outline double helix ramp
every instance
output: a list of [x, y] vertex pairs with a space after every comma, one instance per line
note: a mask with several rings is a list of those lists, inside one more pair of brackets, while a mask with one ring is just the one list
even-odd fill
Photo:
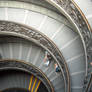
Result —
[[[64, 16], [57, 13], [55, 11], [49, 10], [47, 8], [30, 3], [14, 1], [2, 1], [0, 5], [0, 20], [7, 21], [9, 21], [19, 23], [33, 28], [37, 30], [44, 35], [49, 39], [55, 43], [55, 44], [59, 49], [59, 50], [62, 54], [68, 66], [71, 85], [71, 91], [74, 92], [82, 92], [83, 88], [85, 75], [87, 68], [85, 57], [85, 54], [82, 42], [80, 37], [78, 33], [74, 30], [72, 26], [69, 22]], [[53, 85], [55, 92], [64, 92], [65, 90], [64, 80], [62, 74], [56, 74], [54, 66], [55, 62], [52, 61], [48, 67], [44, 66], [44, 62], [43, 62], [45, 55], [45, 51], [41, 48], [30, 42], [17, 42], [17, 40], [12, 42], [5, 41], [7, 42], [0, 43], [0, 48], [1, 58], [6, 59], [13, 59], [22, 60], [26, 62], [28, 62], [34, 65], [42, 71], [46, 75]], [[82, 4], [78, 5], [80, 6]], [[92, 16], [90, 15], [89, 15], [87, 16]], [[81, 2], [77, 2], [79, 3]], [[91, 21], [90, 19], [89, 21]]]

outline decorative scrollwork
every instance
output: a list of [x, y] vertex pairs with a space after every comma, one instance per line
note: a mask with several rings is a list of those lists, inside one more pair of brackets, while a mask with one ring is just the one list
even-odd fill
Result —
[[29, 36], [29, 39], [35, 40], [33, 41], [39, 43], [39, 45], [45, 47], [49, 52], [50, 50], [50, 53], [55, 57], [52, 57], [56, 60], [60, 67], [63, 71], [62, 70], [63, 76], [64, 78], [65, 76], [65, 82], [68, 83], [69, 81], [68, 82], [69, 78], [69, 73], [67, 67], [65, 66], [68, 66], [64, 64], [66, 64], [63, 57], [62, 56], [55, 44], [52, 42], [45, 36], [38, 32], [38, 31], [31, 28], [29, 28], [23, 25], [11, 22], [4, 21], [0, 21], [0, 32], [7, 32], [16, 33], [27, 36], [28, 38]]
[[[62, 8], [64, 8], [64, 6], [66, 6], [66, 10], [65, 11], [68, 13], [74, 21], [80, 30], [80, 31], [84, 39], [85, 42], [86, 48], [87, 49], [87, 54], [88, 56], [92, 56], [92, 54], [90, 55], [89, 51], [88, 50], [89, 48], [92, 47], [92, 45], [90, 45], [90, 41], [92, 38], [91, 38], [91, 35], [92, 35], [92, 30], [91, 27], [89, 28], [88, 24], [86, 22], [85, 19], [83, 18], [83, 16], [80, 11], [78, 10], [78, 8], [74, 5], [73, 1], [70, 0], [62, 0], [62, 3], [65, 3], [65, 5], [64, 6], [61, 4], [61, 2], [60, 2], [61, 0], [52, 0], [55, 1], [56, 3], [59, 4]], [[67, 3], [64, 2], [67, 2]], [[68, 3], [68, 4], [67, 3]], [[68, 7], [68, 8], [67, 8]]]
[[88, 52], [88, 48], [92, 47], [92, 45], [90, 45], [90, 41], [92, 38], [91, 39], [92, 31], [91, 33], [92, 29], [88, 27], [88, 25], [85, 20], [83, 16], [85, 15], [81, 14], [82, 12], [78, 10], [78, 7], [74, 5], [73, 1], [71, 0], [53, 0], [54, 2], [58, 4], [58, 5], [64, 9], [65, 9], [65, 10], [70, 16], [74, 21], [78, 27], [84, 39], [86, 47], [88, 57], [89, 56], [91, 56], [92, 56], [92, 54], [90, 55], [89, 50]]
[[57, 51], [57, 50], [49, 40], [45, 37], [36, 31], [25, 27], [19, 24], [14, 23], [10, 22], [0, 21], [0, 30], [1, 32], [5, 31], [17, 33], [22, 34], [31, 38], [35, 40], [41, 44], [42, 45], [46, 47], [48, 48], [46, 49], [49, 49], [53, 54], [53, 56], [54, 54], [56, 58], [57, 56], [57, 61], [59, 59], [60, 60], [61, 59], [60, 63], [64, 64], [62, 58]]
[[[85, 57], [87, 57], [87, 61], [88, 63], [91, 59], [92, 62], [92, 30], [89, 24], [88, 25], [88, 21], [87, 21], [85, 16], [77, 5], [73, 0], [52, 0], [53, 2], [59, 5], [59, 7], [62, 7], [71, 18], [77, 26], [78, 27], [81, 34], [84, 42], [85, 42], [86, 50], [87, 54], [86, 52], [87, 56]], [[48, 0], [47, 0], [48, 2], [50, 1]]]

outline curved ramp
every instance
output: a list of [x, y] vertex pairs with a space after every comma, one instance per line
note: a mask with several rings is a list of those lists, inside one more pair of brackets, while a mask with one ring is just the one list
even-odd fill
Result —
[[[18, 38], [16, 39], [15, 37], [11, 37], [11, 38], [10, 42], [9, 39], [8, 41], [9, 37], [7, 37], [4, 39], [4, 43], [1, 39], [0, 46], [0, 52], [2, 59], [9, 60], [18, 60], [31, 63], [32, 64], [39, 68], [48, 78], [51, 82], [56, 92], [60, 92], [62, 89], [62, 92], [64, 92], [65, 88], [64, 90], [64, 82], [63, 77], [61, 73], [57, 74], [55, 71], [54, 64], [56, 62], [52, 61], [51, 61], [50, 65], [48, 67], [44, 65], [44, 60], [43, 62], [45, 55], [44, 56], [45, 52], [41, 47], [40, 47], [31, 42], [27, 42], [26, 40], [22, 39], [18, 39]], [[13, 79], [15, 78], [15, 79], [15, 80], [14, 80], [12, 80], [16, 82], [17, 79], [14, 77], [14, 78], [13, 77], [12, 76]], [[3, 90], [3, 88], [1, 85], [1, 89]], [[22, 82], [25, 80], [21, 80]], [[7, 85], [6, 83], [6, 87], [7, 89]], [[14, 86], [18, 86], [18, 87], [20, 86], [16, 85]], [[12, 83], [11, 86], [13, 86]], [[27, 87], [26, 89], [28, 89]], [[24, 41], [21, 41], [22, 40]], [[16, 76], [14, 75], [13, 75], [14, 76]], [[5, 82], [4, 83], [5, 85]]]
[[[15, 8], [8, 8], [5, 6], [7, 8], [0, 8], [1, 13], [0, 14], [0, 19], [3, 20], [13, 21], [15, 22], [24, 24], [34, 28], [38, 30], [48, 37], [49, 38], [56, 44], [63, 55], [67, 63], [69, 69], [71, 81], [71, 86], [72, 92], [82, 92], [84, 80], [86, 69], [86, 64], [85, 60], [84, 51], [81, 40], [78, 34], [74, 31], [73, 30], [71, 26], [67, 20], [67, 19], [60, 15], [52, 11], [50, 11], [48, 12], [48, 9], [44, 9], [43, 7], [38, 7], [38, 9], [32, 8], [35, 10], [33, 11], [29, 6], [29, 10], [23, 7], [25, 9], [21, 9], [19, 6]], [[15, 53], [15, 57], [12, 58], [18, 57], [18, 59], [22, 59], [22, 56], [25, 59], [22, 55], [23, 51], [24, 50], [25, 53], [24, 54], [29, 51], [25, 51], [28, 49], [23, 49], [24, 48], [28, 47], [26, 46], [21, 44], [19, 45], [10, 44], [10, 49], [12, 46], [12, 49], [16, 51], [16, 50], [20, 48], [21, 51], [18, 53], [20, 53], [17, 57]], [[37, 64], [37, 61], [38, 59], [37, 58], [42, 56], [45, 53], [40, 54], [40, 50], [37, 48], [36, 47], [32, 53], [33, 56], [32, 57], [33, 59], [34, 54], [36, 54], [36, 57], [34, 60], [33, 64], [40, 68], [44, 66]], [[12, 53], [10, 57], [9, 55], [5, 55], [4, 58], [7, 58], [9, 56], [9, 58], [12, 57]], [[56, 84], [52, 84], [58, 87], [60, 86], [58, 86], [60, 83], [57, 82]], [[50, 72], [53, 74], [54, 73], [54, 69], [52, 68]], [[8, 44], [2, 45], [5, 45], [1, 47], [7, 46], [5, 52], [8, 48]], [[51, 75], [47, 73], [48, 77], [52, 76]], [[52, 81], [54, 81], [54, 78], [51, 77]], [[60, 88], [57, 89], [59, 89], [58, 92], [61, 92]], [[44, 11], [48, 13], [46, 14], [44, 12]], [[8, 54], [4, 52], [2, 52], [5, 54]], [[61, 86], [63, 85], [61, 81]], [[46, 73], [46, 72], [48, 69], [44, 72]], [[35, 5], [32, 6], [35, 7]], [[37, 52], [36, 52], [37, 50], [39, 51]], [[42, 60], [38, 61], [41, 62], [41, 61]], [[17, 15], [18, 17], [15, 16]], [[18, 46], [20, 47], [15, 47]], [[57, 80], [59, 81], [58, 78]], [[11, 7], [13, 7], [12, 5]], [[43, 13], [42, 11], [43, 9]], [[42, 70], [44, 70], [43, 68]], [[23, 46], [25, 47], [22, 47]]]

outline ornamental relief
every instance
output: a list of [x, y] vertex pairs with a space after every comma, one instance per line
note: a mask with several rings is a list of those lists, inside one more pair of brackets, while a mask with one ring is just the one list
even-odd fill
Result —
[[[87, 24], [84, 18], [85, 18], [84, 15], [80, 14], [83, 13], [78, 9], [77, 5], [74, 4], [73, 0], [51, 0], [53, 1], [65, 10], [70, 16], [74, 21], [75, 23], [78, 27], [83, 37], [84, 42], [85, 42], [87, 54], [88, 57], [91, 57], [92, 55], [92, 54], [89, 53], [89, 48], [92, 48], [92, 44], [90, 45], [90, 40], [92, 40], [91, 36], [92, 35], [92, 31], [91, 26], [89, 29], [88, 25], [90, 24]], [[92, 51], [91, 49], [90, 52]], [[88, 59], [89, 61], [89, 58]], [[92, 43], [92, 41], [91, 42]]]
[[[54, 1], [56, 3], [66, 11], [74, 21], [75, 23], [78, 27], [83, 37], [83, 39], [85, 42], [87, 53], [88, 61], [92, 56], [92, 44], [91, 31], [89, 31], [89, 29], [84, 19], [83, 18], [83, 17], [79, 11], [76, 7], [71, 0], [51, 0]], [[58, 51], [51, 42], [42, 35], [36, 31], [34, 31], [25, 27], [14, 23], [8, 22], [4, 22], [0, 21], [0, 31], [4, 32], [3, 31], [13, 32], [27, 36], [32, 39], [33, 39], [39, 43], [40, 44], [44, 46], [49, 50], [50, 50], [52, 54], [56, 57], [57, 61], [63, 65], [64, 65], [64, 59], [63, 61], [62, 57]], [[65, 67], [62, 69], [66, 71]], [[65, 75], [67, 76], [67, 74], [65, 71]]]
[[63, 62], [62, 61], [63, 61], [61, 57], [59, 57], [59, 53], [58, 54], [56, 48], [53, 46], [53, 44], [49, 41], [50, 40], [45, 37], [39, 33], [37, 31], [26, 28], [26, 27], [11, 22], [4, 22], [4, 21], [0, 21], [0, 31], [4, 32], [3, 31], [14, 32], [17, 33], [27, 36], [30, 38], [34, 39], [36, 41], [40, 44], [46, 47], [57, 57], [58, 56], [58, 57], [61, 58], [62, 61], [59, 62], [62, 62], [63, 65]]
[[[83, 13], [82, 13], [80, 9], [73, 0], [51, 0], [53, 1], [65, 10], [70, 17], [72, 18], [74, 22], [77, 26], [78, 27], [81, 34], [83, 38], [82, 42], [83, 40], [85, 42], [86, 50], [87, 54], [86, 52], [87, 55], [86, 58], [87, 56], [87, 61], [89, 64], [89, 61], [92, 61], [92, 30], [86, 19], [86, 18]], [[88, 65], [87, 68], [89, 68]]]
[[63, 71], [64, 75], [64, 77], [65, 77], [67, 82], [68, 79], [67, 78], [69, 77], [68, 70], [64, 62], [65, 62], [63, 58], [62, 57], [62, 56], [56, 46], [47, 38], [37, 31], [30, 28], [26, 27], [22, 25], [11, 22], [4, 21], [0, 21], [0, 31], [3, 32], [11, 32], [16, 33], [29, 37], [29, 39], [33, 39], [35, 43], [36, 40], [37, 44], [38, 42], [40, 46], [44, 46], [46, 48], [54, 55], [54, 59], [58, 61], [57, 62], [62, 66], [59, 66], [63, 69], [64, 73]]

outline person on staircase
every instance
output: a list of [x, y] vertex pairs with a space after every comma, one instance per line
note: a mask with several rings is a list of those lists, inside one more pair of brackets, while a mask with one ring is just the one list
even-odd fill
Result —
[[54, 67], [55, 65], [55, 72], [57, 72], [57, 73], [61, 71], [61, 70], [57, 63], [55, 63]]
[[91, 67], [92, 66], [92, 62], [90, 62]]
[[44, 60], [44, 65], [47, 66], [49, 66], [51, 57], [49, 53], [46, 51], [45, 52], [45, 56], [43, 62]]

